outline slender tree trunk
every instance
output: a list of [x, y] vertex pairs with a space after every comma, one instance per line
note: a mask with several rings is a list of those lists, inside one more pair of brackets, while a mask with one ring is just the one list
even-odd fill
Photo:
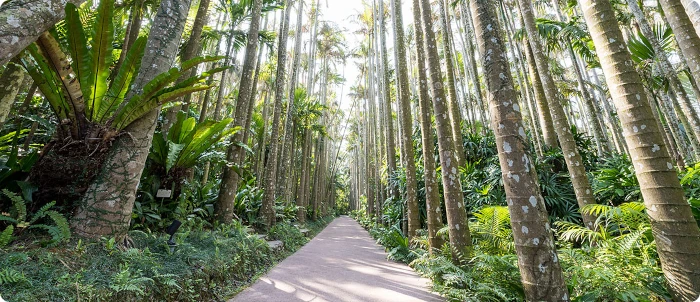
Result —
[[410, 95], [408, 79], [408, 69], [406, 61], [406, 53], [404, 41], [404, 36], [401, 6], [401, 0], [391, 0], [392, 5], [392, 9], [394, 36], [394, 44], [397, 49], [398, 56], [396, 59], [398, 62], [398, 81], [399, 111], [401, 111], [400, 122], [402, 126], [402, 131], [401, 135], [403, 160], [405, 165], [406, 173], [406, 205], [408, 220], [408, 237], [413, 238], [420, 227], [419, 213], [417, 195], [416, 167], [415, 162], [411, 126], [412, 120], [410, 104]]
[[558, 260], [545, 203], [540, 191], [534, 166], [532, 162], [524, 129], [520, 110], [518, 106], [501, 32], [491, 3], [487, 0], [471, 0], [471, 7], [477, 33], [477, 40], [482, 54], [487, 54], [482, 57], [489, 99], [490, 107], [504, 186], [506, 194], [515, 244], [524, 292], [527, 301], [569, 301], [568, 292]]
[[442, 28], [443, 46], [444, 53], [446, 64], [448, 103], [448, 107], [457, 160], [458, 168], [459, 169], [465, 166], [465, 157], [461, 127], [461, 122], [462, 120], [459, 108], [459, 102], [457, 98], [454, 70], [453, 57], [453, 53], [450, 42], [451, 30], [450, 21], [446, 9], [445, 0], [438, 0], [440, 10], [438, 14]]
[[[184, 62], [194, 58], [201, 52], [201, 38], [204, 26], [206, 25], [208, 18], [208, 12], [210, 0], [200, 0], [198, 9], [187, 44], [183, 50], [181, 56], [181, 61]], [[165, 134], [169, 133], [170, 128], [176, 121], [178, 112], [183, 109], [187, 115], [189, 111], [189, 104], [191, 100], [191, 94], [187, 94], [181, 98], [182, 104], [177, 104], [167, 110], [161, 130]], [[195, 67], [191, 70], [183, 74], [176, 82], [180, 83], [195, 75], [197, 71]]]
[[[700, 80], [700, 37], [696, 31], [687, 13], [680, 0], [659, 0], [658, 2], [663, 9], [665, 17], [673, 31], [675, 37], [682, 54], [685, 59], [693, 78], [696, 82]], [[690, 12], [697, 16], [697, 10], [692, 10]], [[689, 0], [684, 0], [690, 2]]]
[[281, 169], [277, 176], [278, 184], [281, 185], [278, 189], [285, 201], [289, 202], [289, 196], [286, 194], [288, 187], [286, 183], [290, 177], [289, 173], [291, 164], [291, 160], [293, 133], [293, 121], [295, 114], [295, 93], [300, 66], [301, 58], [302, 25], [303, 9], [303, 0], [298, 0], [299, 6], [297, 10], [297, 25], [295, 35], [294, 58], [289, 83], [289, 90], [283, 138], [283, 146], [281, 157]]
[[418, 72], [419, 94], [419, 115], [422, 137], [422, 143], [424, 170], [424, 176], [426, 200], [426, 207], [428, 235], [428, 242], [431, 254], [433, 249], [439, 249], [444, 243], [441, 237], [437, 235], [438, 230], [443, 228], [441, 204], [439, 191], [434, 153], [434, 148], [435, 144], [431, 119], [432, 113], [432, 109], [428, 92], [428, 81], [426, 73], [424, 46], [424, 36], [422, 27], [420, 25], [420, 15], [418, 10], [413, 10], [414, 14], [414, 22]]
[[524, 47], [529, 69], [531, 82], [534, 89], [534, 94], [538, 109], [540, 125], [542, 128], [542, 133], [545, 146], [549, 148], [555, 148], [558, 146], [557, 139], [552, 120], [551, 112], [549, 107], [549, 103], [545, 94], [539, 72], [535, 63], [534, 57], [531, 46], [528, 40], [525, 40]]
[[[128, 230], [137, 188], [151, 144], [157, 118], [160, 108], [156, 108], [131, 124], [125, 130], [130, 134], [120, 136], [114, 144], [109, 157], [103, 165], [98, 175], [85, 193], [78, 210], [72, 220], [72, 227], [77, 235], [85, 237], [96, 238], [103, 236], [124, 236]], [[139, 72], [134, 80], [127, 100], [142, 92], [146, 84], [158, 75], [170, 69], [177, 54], [179, 44], [186, 20], [190, 4], [190, 0], [162, 0], [153, 22]]]
[[700, 117], [691, 103], [689, 98], [674, 69], [669, 60], [665, 51], [661, 46], [645, 17], [643, 12], [637, 2], [632, 1], [627, 6], [635, 17], [643, 35], [647, 38], [652, 45], [654, 51], [659, 59], [657, 62], [658, 66], [665, 76], [669, 83], [670, 87], [677, 98], [683, 111], [679, 113], [683, 115], [688, 122], [687, 127], [688, 135], [691, 136], [691, 142], [694, 142], [694, 149], [696, 156], [700, 157], [700, 151], [697, 142], [700, 141]]
[[11, 110], [11, 108], [22, 85], [21, 85], [25, 77], [25, 73], [21, 67], [21, 63], [17, 57], [8, 64], [0, 77], [0, 130], [5, 122]]
[[[256, 60], [258, 49], [258, 34], [260, 27], [262, 0], [255, 0], [253, 4], [248, 34], [248, 38], [242, 72], [234, 119], [234, 127], [244, 127], [246, 123], [246, 118], [248, 110], [248, 106], [253, 106], [250, 101], [253, 88], [253, 75], [256, 65]], [[230, 223], [234, 215], [233, 208], [240, 175], [233, 169], [226, 167], [223, 172], [220, 191], [216, 205], [216, 215], [218, 220], [223, 223]], [[227, 161], [240, 168], [242, 161], [241, 145], [234, 143], [229, 146], [227, 153]], [[238, 131], [230, 138], [234, 142], [244, 143], [243, 136], [244, 131]]]
[[[630, 63], [631, 59], [627, 51], [611, 5], [608, 1], [581, 0], [580, 4], [584, 12], [584, 16], [598, 53], [609, 87], [617, 108], [625, 133], [625, 138], [629, 147], [636, 174], [651, 223], [663, 271], [668, 283], [669, 289], [676, 301], [694, 301], [700, 294], [700, 231], [678, 180], [678, 176], [663, 140], [661, 132], [655, 121], [645, 94], [640, 77]], [[666, 9], [667, 17], [673, 11]]]
[[270, 154], [265, 166], [265, 189], [262, 206], [260, 213], [264, 223], [268, 228], [274, 225], [276, 221], [275, 210], [275, 200], [276, 180], [278, 153], [280, 148], [279, 139], [279, 126], [281, 115], [282, 99], [284, 96], [284, 90], [286, 78], [286, 61], [287, 57], [286, 52], [289, 27], [289, 21], [294, 0], [287, 0], [283, 19], [281, 23], [279, 36], [276, 73], [274, 113], [273, 118], [270, 145]]
[[467, 216], [458, 168], [454, 165], [458, 163], [450, 122], [447, 116], [448, 111], [447, 106], [437, 50], [434, 46], [436, 45], [436, 40], [432, 25], [432, 11], [428, 0], [414, 0], [414, 10], [420, 9], [421, 15], [420, 19], [425, 39], [423, 47], [427, 50], [427, 62], [430, 84], [438, 138], [438, 143], [442, 173], [443, 192], [447, 214], [450, 242], [452, 249], [453, 261], [458, 262], [464, 261], [460, 257], [468, 256], [471, 252], [471, 238], [467, 222]]
[[[559, 94], [549, 71], [549, 63], [543, 52], [543, 47], [538, 37], [538, 32], [536, 28], [532, 4], [530, 0], [519, 0], [520, 9], [524, 22], [524, 26], [529, 37], [534, 60], [544, 88], [545, 95], [548, 101], [555, 131], [559, 140], [577, 200], [579, 207], [582, 208], [588, 204], [596, 204], [595, 199], [593, 195], [593, 191], [586, 173], [581, 155], [579, 153], [568, 121], [562, 105], [562, 100]], [[581, 214], [585, 225], [589, 228], [593, 228], [597, 217], [594, 215]]]

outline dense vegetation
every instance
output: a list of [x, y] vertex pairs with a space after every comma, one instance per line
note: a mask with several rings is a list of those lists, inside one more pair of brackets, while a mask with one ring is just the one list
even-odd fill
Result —
[[700, 6], [696, 0], [534, 0], [364, 0], [350, 18], [337, 21], [339, 3], [316, 0], [13, 0], [0, 2], [0, 293], [18, 301], [53, 300], [225, 300], [280, 259], [298, 249], [336, 215], [351, 213], [388, 250], [390, 259], [407, 263], [432, 281], [435, 290], [451, 300], [496, 301], [694, 301], [700, 296]]

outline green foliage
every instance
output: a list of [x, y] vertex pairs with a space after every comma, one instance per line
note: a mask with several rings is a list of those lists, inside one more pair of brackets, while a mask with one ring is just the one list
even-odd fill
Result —
[[[48, 244], [53, 245], [69, 240], [71, 236], [70, 229], [67, 219], [60, 213], [50, 209], [54, 207], [55, 203], [54, 201], [43, 206], [31, 216], [31, 219], [27, 220], [28, 216], [26, 206], [26, 202], [24, 198], [6, 189], [1, 190], [5, 196], [10, 199], [13, 205], [12, 210], [12, 214], [7, 215], [6, 213], [0, 214], [0, 222], [10, 223], [0, 234], [0, 248], [8, 245], [12, 240], [14, 231], [22, 232], [26, 229], [43, 229], [48, 232], [52, 239], [48, 241]], [[48, 218], [53, 221], [53, 225], [43, 223], [37, 224], [40, 220], [45, 220]]]
[[80, 19], [80, 10], [71, 3], [66, 4], [65, 38], [63, 48], [69, 50], [71, 66], [83, 99], [71, 99], [71, 95], [61, 81], [60, 76], [35, 45], [28, 47], [31, 58], [24, 61], [28, 72], [50, 104], [66, 135], [71, 135], [74, 139], [97, 138], [110, 138], [146, 113], [181, 96], [210, 88], [203, 80], [211, 74], [225, 69], [217, 68], [192, 77], [182, 82], [172, 85], [179, 78], [191, 69], [203, 63], [219, 60], [219, 57], [196, 58], [181, 64], [181, 68], [173, 68], [149, 81], [138, 94], [131, 91], [133, 81], [137, 76], [146, 45], [146, 37], [138, 38], [128, 52], [119, 69], [112, 68], [114, 61], [112, 50], [115, 38], [114, 27], [120, 27], [122, 23], [114, 24], [114, 0], [101, 1], [89, 30], [85, 29]]
[[464, 266], [455, 265], [450, 257], [449, 253], [435, 254], [424, 253], [410, 264], [419, 274], [433, 281], [432, 289], [446, 297], [448, 301], [524, 301], [524, 296], [517, 264], [517, 257], [512, 254], [497, 256], [485, 254], [477, 251], [474, 257]]
[[504, 206], [491, 206], [482, 208], [478, 211], [473, 213], [474, 219], [469, 225], [473, 240], [479, 245], [481, 249], [492, 254], [510, 254], [515, 252], [514, 241], [511, 228], [508, 208]]
[[638, 301], [661, 300], [671, 298], [666, 290], [649, 221], [642, 202], [623, 203], [617, 207], [595, 204], [588, 205], [581, 210], [585, 213], [598, 216], [595, 231], [584, 227], [566, 222], [556, 222], [558, 237], [562, 240], [585, 245], [581, 248], [575, 248], [570, 244], [558, 252], [573, 296], [579, 301]]
[[[5, 251], [0, 259], [0, 280], [6, 275], [13, 276], [9, 283], [0, 281], [0, 293], [13, 301], [75, 301], [79, 300], [96, 301], [116, 300], [121, 301], [218, 301], [225, 300], [251, 283], [274, 264], [296, 250], [308, 240], [292, 225], [284, 222], [271, 231], [270, 236], [283, 241], [285, 248], [282, 252], [271, 253], [266, 242], [249, 233], [249, 228], [238, 222], [205, 229], [194, 222], [186, 220], [175, 237], [178, 247], [171, 253], [166, 243], [168, 235], [160, 233], [153, 233], [135, 230], [128, 232], [135, 248], [122, 249], [114, 238], [105, 239], [101, 242], [79, 242], [56, 249], [13, 247]], [[307, 224], [311, 234], [317, 234], [330, 220], [324, 219]]]
[[295, 226], [288, 222], [284, 222], [282, 223], [278, 223], [271, 227], [267, 234], [267, 238], [271, 240], [280, 240], [284, 242], [284, 249], [290, 251], [294, 251], [298, 249], [309, 241], [309, 239], [301, 233], [299, 228]]
[[615, 154], [601, 160], [597, 170], [592, 171], [593, 178], [592, 181], [592, 186], [599, 203], [605, 203], [613, 205], [619, 205], [626, 202], [641, 201], [641, 193], [637, 179], [631, 162], [626, 155]]
[[24, 275], [19, 272], [12, 269], [13, 268], [7, 268], [7, 267], [1, 270], [0, 271], [0, 285], [7, 285], [19, 283], [28, 281]]
[[190, 168], [196, 164], [209, 148], [233, 134], [241, 129], [240, 127], [226, 128], [234, 120], [231, 118], [227, 118], [219, 122], [211, 121], [210, 120], [197, 124], [194, 117], [187, 118], [183, 112], [179, 112], [177, 117], [177, 121], [172, 126], [167, 134], [167, 138], [163, 135], [158, 133], [154, 135], [152, 147], [149, 157], [153, 162], [165, 168], [166, 174], [172, 169], [180, 170]]
[[388, 259], [395, 261], [406, 263], [409, 263], [414, 260], [416, 255], [412, 253], [409, 246], [410, 242], [408, 237], [404, 235], [398, 224], [397, 224], [387, 228], [382, 226], [378, 226], [370, 230], [370, 234], [377, 240], [377, 243], [385, 247], [388, 252]]

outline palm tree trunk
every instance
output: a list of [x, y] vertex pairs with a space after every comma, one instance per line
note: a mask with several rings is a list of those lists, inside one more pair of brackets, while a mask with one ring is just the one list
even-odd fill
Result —
[[400, 119], [402, 130], [401, 134], [402, 148], [402, 155], [406, 173], [406, 207], [408, 222], [408, 237], [413, 238], [420, 227], [419, 213], [417, 195], [416, 164], [415, 166], [414, 150], [412, 138], [412, 118], [410, 104], [410, 95], [408, 79], [408, 68], [406, 60], [406, 53], [404, 41], [403, 20], [401, 9], [401, 0], [391, 0], [392, 8], [394, 39], [394, 44], [398, 54], [397, 60], [398, 62], [398, 88]]
[[[611, 5], [608, 1], [582, 0], [580, 3], [584, 11], [584, 16], [597, 50], [609, 87], [621, 87], [610, 91], [617, 108], [625, 133], [625, 138], [629, 147], [636, 174], [655, 238], [663, 272], [668, 282], [669, 289], [676, 301], [691, 301], [697, 298], [700, 293], [700, 231], [679, 182], [678, 176], [663, 140], [661, 130], [657, 127], [643, 88], [641, 79], [632, 65], [627, 65], [631, 58], [627, 51]], [[666, 10], [668, 18], [672, 10]]]
[[545, 147], [554, 148], [558, 145], [548, 101], [544, 89], [539, 72], [535, 63], [534, 57], [531, 46], [528, 39], [525, 39], [524, 46], [530, 74], [530, 78], [534, 91], [534, 96], [537, 104], [539, 115], [539, 119]]
[[[590, 183], [586, 173], [581, 155], [579, 153], [562, 105], [562, 100], [549, 71], [549, 63], [543, 52], [543, 48], [541, 44], [535, 22], [532, 4], [530, 0], [519, 0], [520, 9], [524, 22], [524, 26], [528, 35], [533, 57], [543, 85], [545, 94], [550, 108], [554, 129], [557, 134], [575, 193], [579, 207], [582, 208], [586, 205], [596, 203]], [[597, 217], [593, 215], [581, 214], [585, 225], [589, 228], [593, 228]]]
[[683, 111], [679, 114], [683, 114], [688, 122], [688, 135], [693, 137], [692, 142], [695, 142], [695, 150], [696, 156], [700, 157], [700, 151], [696, 143], [700, 140], [700, 117], [691, 103], [689, 98], [674, 69], [669, 60], [665, 51], [661, 46], [645, 17], [643, 12], [636, 1], [630, 1], [628, 7], [635, 17], [643, 35], [647, 38], [652, 45], [658, 59], [657, 63], [661, 70], [669, 81], [669, 85], [676, 96]]
[[[391, 88], [389, 76], [389, 72], [388, 53], [386, 43], [386, 23], [384, 19], [384, 7], [383, 2], [379, 7], [380, 39], [380, 44], [381, 59], [383, 68], [382, 76], [383, 86], [384, 102], [382, 103], [384, 116], [384, 131], [386, 134], [386, 140], [387, 174], [392, 176], [396, 168], [396, 150], [394, 142], [395, 138], [391, 104]], [[389, 188], [391, 196], [395, 199], [399, 199], [399, 190], [397, 186], [390, 184]]]
[[280, 148], [279, 139], [279, 128], [281, 113], [286, 77], [286, 61], [287, 57], [286, 53], [288, 32], [289, 32], [289, 21], [294, 0], [287, 0], [283, 19], [280, 25], [277, 59], [274, 112], [270, 140], [270, 150], [269, 157], [265, 166], [265, 189], [262, 206], [260, 214], [266, 227], [271, 227], [276, 223], [275, 207], [276, 177], [277, 169], [278, 153]]
[[11, 108], [20, 89], [25, 76], [24, 70], [20, 67], [21, 63], [17, 57], [8, 64], [0, 77], [0, 129], [5, 122], [11, 110]]
[[[110, 152], [110, 156], [103, 165], [96, 178], [85, 193], [80, 206], [72, 220], [71, 225], [76, 234], [83, 237], [98, 238], [102, 236], [124, 236], [128, 230], [139, 181], [150, 149], [157, 118], [160, 108], [156, 108], [125, 128], [129, 134], [118, 137]], [[177, 54], [179, 44], [189, 10], [190, 0], [162, 0], [153, 22], [139, 72], [134, 80], [127, 99], [141, 93], [146, 84], [158, 75], [169, 70]]]
[[543, 197], [540, 192], [535, 169], [530, 155], [520, 110], [517, 105], [517, 100], [502, 37], [492, 5], [488, 0], [471, 0], [471, 8], [474, 16], [478, 44], [481, 49], [483, 63], [492, 117], [503, 181], [511, 219], [511, 224], [525, 296], [527, 301], [569, 301], [568, 292], [558, 259]]
[[419, 118], [421, 127], [424, 170], [424, 177], [426, 197], [426, 207], [428, 235], [428, 242], [431, 254], [433, 249], [438, 249], [443, 245], [443, 241], [441, 237], [437, 235], [438, 230], [443, 227], [441, 206], [434, 153], [434, 148], [435, 144], [431, 119], [432, 112], [428, 92], [428, 81], [426, 73], [424, 47], [424, 36], [422, 28], [419, 23], [420, 17], [418, 10], [414, 10], [414, 22], [418, 71], [419, 95]]
[[299, 0], [299, 6], [297, 10], [297, 24], [295, 36], [294, 58], [292, 66], [291, 75], [289, 81], [289, 90], [283, 138], [283, 145], [281, 157], [281, 169], [277, 176], [279, 186], [278, 190], [284, 198], [285, 202], [289, 202], [287, 194], [286, 194], [288, 187], [286, 183], [290, 176], [288, 175], [291, 163], [290, 158], [293, 151], [291, 147], [292, 143], [293, 121], [295, 114], [294, 98], [298, 75], [300, 67], [301, 57], [302, 24], [303, 10], [303, 0]]
[[465, 157], [461, 127], [462, 118], [461, 117], [459, 102], [457, 98], [453, 59], [453, 53], [450, 41], [450, 39], [452, 32], [444, 0], [438, 0], [439, 6], [439, 10], [438, 14], [442, 28], [443, 46], [444, 54], [446, 63], [448, 102], [449, 114], [457, 159], [458, 169], [459, 169], [465, 166]]
[[[234, 121], [234, 127], [245, 127], [247, 114], [248, 110], [248, 106], [254, 106], [251, 102], [251, 96], [253, 88], [253, 74], [256, 67], [256, 61], [258, 49], [258, 35], [260, 28], [260, 23], [262, 4], [262, 0], [255, 0], [253, 4], [248, 34], [248, 40], [242, 70], [241, 80], [239, 84], [239, 91], [236, 106]], [[216, 205], [216, 215], [218, 220], [222, 223], [230, 223], [234, 216], [233, 208], [240, 175], [233, 168], [225, 167], [223, 173], [220, 190]], [[236, 143], [232, 143], [227, 150], [227, 160], [234, 165], [240, 166], [242, 162], [242, 147]], [[244, 131], [238, 131], [230, 138], [234, 142], [244, 143], [243, 136]]]
[[[700, 37], [696, 31], [687, 13], [680, 0], [659, 0], [659, 3], [663, 9], [665, 17], [672, 29], [681, 52], [685, 58], [693, 78], [697, 82], [700, 78]], [[697, 11], [691, 10], [690, 12], [697, 16]]]
[[414, 11], [420, 9], [420, 19], [425, 38], [423, 47], [427, 50], [427, 63], [433, 100], [433, 108], [435, 116], [442, 173], [443, 192], [447, 214], [450, 242], [454, 262], [462, 262], [461, 257], [469, 255], [471, 251], [471, 238], [467, 222], [467, 216], [458, 168], [455, 166], [458, 162], [450, 121], [447, 117], [448, 112], [439, 61], [436, 45], [436, 40], [432, 25], [432, 12], [429, 0], [414, 0]]

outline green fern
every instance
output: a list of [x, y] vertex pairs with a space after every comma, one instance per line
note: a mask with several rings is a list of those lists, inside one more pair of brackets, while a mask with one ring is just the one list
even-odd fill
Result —
[[14, 226], [12, 225], [8, 225], [2, 233], [0, 233], [0, 248], [7, 246], [12, 240], [12, 235], [14, 230]]
[[10, 268], [6, 268], [2, 270], [0, 270], [0, 285], [7, 284], [14, 284], [28, 281], [24, 275]]
[[15, 218], [18, 222], [22, 223], [26, 219], [27, 213], [26, 205], [24, 199], [20, 196], [4, 188], [2, 191], [4, 195], [8, 197], [12, 202], [13, 206], [13, 210], [15, 213]]

